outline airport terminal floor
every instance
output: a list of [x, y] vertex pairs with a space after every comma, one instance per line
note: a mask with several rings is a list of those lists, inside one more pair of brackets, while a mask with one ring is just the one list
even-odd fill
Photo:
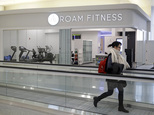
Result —
[[[128, 70], [124, 71], [122, 75], [107, 75], [97, 74], [97, 67], [83, 66], [55, 65], [41, 64], [9, 63], [1, 62], [0, 71], [0, 115], [63, 115], [97, 115], [122, 115], [126, 114], [131, 115], [154, 115], [154, 110], [153, 112], [154, 104], [154, 85], [153, 80], [154, 71], [149, 69], [154, 65], [146, 65], [138, 67], [140, 69], [136, 69]], [[113, 95], [103, 100], [99, 103], [97, 108], [94, 107], [93, 102], [93, 97], [99, 95], [107, 90], [106, 79], [110, 79], [127, 80], [127, 85], [124, 91], [124, 105], [127, 110], [129, 110], [129, 113], [118, 112], [118, 91], [119, 90], [115, 89]], [[55, 70], [58, 66], [59, 70], [55, 72]]]

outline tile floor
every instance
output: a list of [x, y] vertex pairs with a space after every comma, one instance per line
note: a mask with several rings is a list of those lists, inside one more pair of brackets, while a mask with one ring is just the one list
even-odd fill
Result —
[[[44, 103], [50, 105], [57, 105], [59, 106], [66, 107], [83, 111], [92, 112], [88, 114], [85, 115], [94, 115], [95, 112], [95, 114], [110, 115], [148, 115], [154, 115], [154, 111], [151, 109], [136, 107], [131, 107], [133, 108], [125, 107], [131, 112], [128, 114], [120, 112], [117, 111], [118, 107], [118, 106], [117, 102], [110, 102], [102, 100], [99, 104], [98, 102], [98, 106], [96, 109], [93, 105], [93, 101], [90, 99], [84, 99], [72, 97], [66, 97], [61, 95], [51, 94], [45, 94], [37, 92], [27, 91], [16, 89], [10, 89], [12, 88], [8, 89], [8, 94], [6, 95], [26, 100], [35, 101], [35, 102]], [[45, 114], [39, 113], [36, 111], [34, 111], [26, 109], [14, 107], [7, 105], [2, 105], [0, 102], [0, 115], [47, 115], [49, 114]], [[14, 111], [18, 109], [20, 111]], [[125, 105], [126, 107], [126, 102]], [[27, 111], [29, 112], [26, 112]], [[12, 114], [11, 113], [12, 111]]]

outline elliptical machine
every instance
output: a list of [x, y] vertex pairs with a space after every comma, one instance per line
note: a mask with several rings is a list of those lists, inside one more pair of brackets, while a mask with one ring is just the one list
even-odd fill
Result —
[[53, 49], [51, 45], [50, 47], [46, 45], [45, 48], [46, 46], [45, 54], [45, 58], [44, 59], [51, 62], [49, 63], [53, 63], [52, 62], [55, 58], [56, 57], [52, 54], [54, 53], [51, 53], [52, 48]]
[[46, 48], [37, 47], [39, 54], [37, 55], [35, 50], [34, 49], [32, 50], [33, 54], [32, 57], [35, 62], [38, 61], [38, 62], [49, 61], [51, 64], [52, 62], [55, 58], [55, 57], [51, 52], [51, 48], [49, 46], [45, 46]]

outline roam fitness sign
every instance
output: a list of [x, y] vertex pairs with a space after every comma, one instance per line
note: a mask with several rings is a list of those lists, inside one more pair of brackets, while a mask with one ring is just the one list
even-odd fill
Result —
[[96, 22], [119, 22], [123, 20], [123, 14], [121, 13], [99, 13], [91, 14], [71, 15], [62, 15], [53, 13], [49, 15], [48, 20], [49, 24], [53, 26], [57, 25], [59, 23], [75, 23], [79, 22], [77, 23], [81, 22], [85, 23], [89, 22], [87, 23]]

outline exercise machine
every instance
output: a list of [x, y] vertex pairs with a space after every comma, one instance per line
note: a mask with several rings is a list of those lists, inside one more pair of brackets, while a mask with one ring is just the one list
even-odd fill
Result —
[[39, 46], [38, 48], [37, 46], [38, 52], [40, 54], [36, 54], [36, 52], [33, 48], [32, 52], [33, 52], [32, 58], [34, 61], [35, 62], [40, 62], [49, 61], [51, 64], [52, 62], [55, 58], [56, 57], [52, 54], [54, 53], [51, 53], [52, 45], [51, 47], [47, 46], [44, 47], [46, 48], [42, 48]]
[[13, 53], [10, 60], [11, 61], [16, 61], [16, 59], [13, 60], [13, 58], [17, 50], [17, 47], [15, 46], [11, 46], [12, 51], [13, 49]]
[[16, 59], [13, 59], [14, 56], [17, 50], [16, 46], [11, 46], [12, 51], [13, 49], [13, 54], [12, 55], [4, 56], [4, 60], [7, 61], [16, 61]]
[[[26, 49], [24, 46], [19, 46], [20, 53], [19, 56], [19, 60], [21, 61], [25, 61], [29, 59], [29, 57], [28, 56], [31, 51], [31, 50]], [[27, 52], [26, 56], [23, 56], [24, 51], [25, 52]]]

